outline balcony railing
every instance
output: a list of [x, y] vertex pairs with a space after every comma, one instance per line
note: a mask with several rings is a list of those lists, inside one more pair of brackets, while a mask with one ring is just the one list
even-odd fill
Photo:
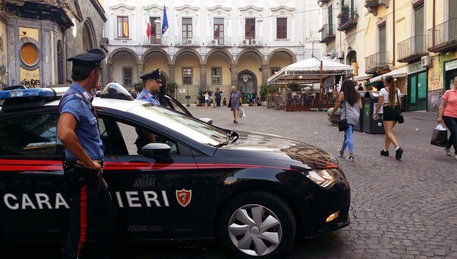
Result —
[[232, 43], [232, 41], [230, 37], [221, 37], [217, 38], [209, 38], [208, 41], [207, 45], [209, 46], [218, 47], [230, 47]]
[[320, 42], [323, 43], [327, 43], [335, 40], [334, 24], [326, 24], [319, 30], [321, 33], [321, 38]]
[[420, 60], [422, 56], [424, 56], [428, 54], [426, 50], [426, 42], [425, 44], [426, 36], [424, 35], [418, 35], [412, 37], [397, 44], [398, 50], [398, 62], [403, 62], [412, 63]]
[[347, 7], [343, 7], [341, 12], [338, 16], [339, 20], [339, 25], [338, 30], [341, 31], [348, 31], [356, 27], [358, 15], [356, 10], [355, 9], [351, 9]]
[[429, 46], [428, 50], [432, 52], [446, 52], [452, 50], [457, 49], [457, 17], [448, 21], [438, 25], [428, 30], [429, 38]]
[[388, 59], [387, 61], [388, 53], [386, 52], [379, 52], [372, 55], [366, 57], [366, 73], [369, 74], [377, 72], [378, 70], [383, 68], [388, 67]]

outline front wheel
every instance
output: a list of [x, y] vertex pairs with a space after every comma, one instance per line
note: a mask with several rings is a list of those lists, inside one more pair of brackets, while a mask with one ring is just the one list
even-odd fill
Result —
[[272, 194], [264, 192], [251, 192], [239, 195], [229, 200], [222, 209], [218, 223], [218, 232], [219, 238], [225, 247], [238, 257], [247, 258], [277, 258], [287, 253], [294, 243], [296, 232], [296, 222], [295, 217], [288, 204], [278, 197]]

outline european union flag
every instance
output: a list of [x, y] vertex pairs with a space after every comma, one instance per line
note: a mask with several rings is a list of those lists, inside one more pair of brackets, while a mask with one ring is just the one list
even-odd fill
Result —
[[162, 35], [167, 31], [168, 27], [168, 21], [167, 17], [166, 8], [164, 4], [163, 16], [162, 27]]

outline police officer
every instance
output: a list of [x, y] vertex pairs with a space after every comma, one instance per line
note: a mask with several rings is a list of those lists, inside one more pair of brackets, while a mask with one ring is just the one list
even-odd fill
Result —
[[160, 68], [139, 77], [143, 80], [143, 90], [137, 95], [137, 99], [141, 100], [145, 100], [150, 102], [154, 104], [160, 105], [158, 95], [160, 91], [162, 84], [161, 76], [161, 72]]
[[80, 258], [88, 234], [88, 230], [92, 225], [97, 227], [97, 240], [94, 258], [110, 258], [112, 251], [112, 240], [117, 214], [106, 185], [102, 177], [103, 157], [104, 159], [103, 147], [98, 128], [97, 114], [92, 104], [93, 96], [91, 92], [96, 86], [102, 71], [101, 62], [106, 56], [101, 49], [94, 49], [67, 59], [73, 62], [72, 73], [73, 82], [68, 90], [62, 98], [59, 105], [60, 116], [58, 122], [57, 134], [65, 149], [65, 156], [63, 157], [64, 177], [63, 193], [71, 200], [69, 226], [66, 242], [63, 251], [63, 258]]

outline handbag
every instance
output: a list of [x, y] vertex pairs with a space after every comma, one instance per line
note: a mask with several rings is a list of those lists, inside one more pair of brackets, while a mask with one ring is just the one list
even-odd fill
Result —
[[338, 121], [338, 127], [339, 131], [345, 131], [349, 127], [347, 119], [342, 119]]
[[447, 133], [447, 129], [442, 125], [444, 124], [439, 123], [434, 129], [432, 135], [430, 144], [440, 147], [446, 147], [448, 143]]
[[346, 118], [346, 104], [343, 106], [345, 106], [344, 110], [345, 114], [345, 118], [344, 119], [340, 119], [338, 122], [338, 127], [339, 131], [345, 131], [349, 126], [348, 122]]

